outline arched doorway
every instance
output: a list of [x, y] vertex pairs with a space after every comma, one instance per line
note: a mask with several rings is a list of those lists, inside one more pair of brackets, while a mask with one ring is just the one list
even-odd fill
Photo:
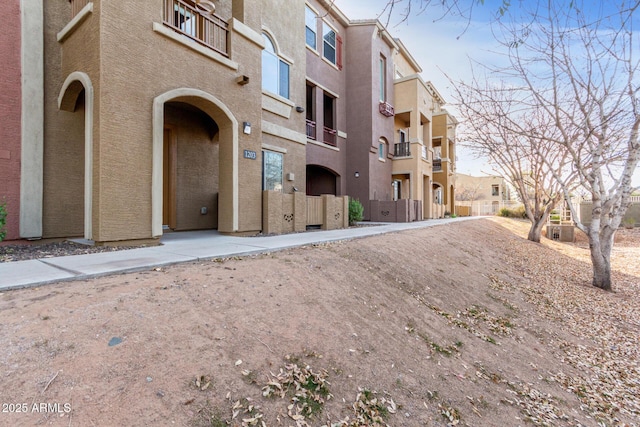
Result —
[[157, 238], [163, 234], [163, 225], [177, 229], [191, 229], [216, 228], [223, 232], [234, 232], [238, 230], [238, 122], [228, 108], [214, 96], [198, 89], [180, 88], [168, 92], [155, 98], [153, 108], [153, 165], [152, 188], [152, 235]]
[[[94, 95], [92, 83], [88, 75], [82, 72], [74, 72], [69, 75], [63, 85], [58, 98], [58, 106], [60, 110], [70, 112], [77, 115], [77, 120], [72, 120], [73, 126], [66, 130], [69, 144], [76, 144], [67, 151], [69, 158], [64, 160], [65, 168], [65, 193], [55, 193], [67, 200], [59, 200], [50, 206], [63, 206], [65, 222], [71, 228], [58, 231], [60, 235], [72, 235], [83, 234], [85, 239], [92, 239], [93, 162], [93, 111]], [[84, 197], [77, 197], [80, 193]], [[61, 157], [66, 153], [60, 153]]]
[[197, 230], [218, 229], [219, 160], [219, 129], [217, 123], [203, 111], [187, 103], [173, 101], [165, 103], [163, 137], [163, 211], [162, 218], [163, 230]]
[[307, 165], [306, 170], [306, 194], [312, 196], [318, 196], [325, 194], [339, 195], [337, 190], [339, 187], [339, 175], [335, 172], [325, 167], [317, 165]]

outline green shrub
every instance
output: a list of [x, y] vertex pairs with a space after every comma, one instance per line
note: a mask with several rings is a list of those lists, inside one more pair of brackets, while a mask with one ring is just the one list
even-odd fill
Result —
[[457, 218], [457, 214], [454, 213], [453, 215], [452, 213], [450, 217], [453, 218]]
[[357, 199], [349, 198], [349, 224], [352, 225], [359, 221], [362, 221], [364, 212], [364, 208], [362, 204]]
[[527, 219], [526, 212], [524, 206], [520, 206], [513, 210], [513, 214], [515, 218]]
[[506, 208], [501, 208], [499, 212], [499, 216], [506, 217], [510, 217], [511, 213], [510, 209]]
[[6, 231], [5, 229], [7, 213], [6, 207], [6, 203], [2, 202], [1, 204], [0, 202], [0, 242], [3, 241], [6, 235]]
[[520, 206], [514, 209], [505, 208], [501, 208], [498, 214], [500, 216], [504, 217], [513, 218], [526, 219], [526, 212], [524, 208], [524, 206]]

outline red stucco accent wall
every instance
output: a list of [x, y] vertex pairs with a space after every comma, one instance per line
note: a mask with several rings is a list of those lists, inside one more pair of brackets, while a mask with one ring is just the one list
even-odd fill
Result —
[[6, 200], [8, 214], [5, 240], [17, 239], [19, 235], [20, 183], [21, 127], [21, 37], [20, 0], [1, 0], [0, 5], [0, 16], [4, 17], [0, 28], [0, 203]]

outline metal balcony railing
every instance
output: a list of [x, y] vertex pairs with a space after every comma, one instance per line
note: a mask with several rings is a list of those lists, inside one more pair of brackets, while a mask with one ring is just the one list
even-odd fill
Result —
[[229, 56], [228, 42], [229, 34], [228, 26], [227, 22], [217, 15], [206, 12], [195, 7], [190, 1], [176, 0], [164, 0], [164, 23], [176, 31], [208, 47], [225, 56]]
[[306, 119], [306, 134], [309, 139], [311, 139], [316, 140], [316, 122], [312, 121], [313, 120]]
[[379, 105], [379, 109], [380, 113], [387, 117], [392, 117], [394, 114], [394, 107], [389, 103], [385, 101], [381, 101]]
[[329, 128], [325, 126], [324, 129], [324, 138], [323, 140], [325, 144], [333, 146], [337, 146], [337, 140], [336, 136], [337, 134], [337, 130]]
[[410, 148], [410, 144], [408, 141], [404, 142], [394, 144], [394, 157], [407, 157], [411, 156]]
[[433, 162], [433, 172], [441, 172], [442, 170], [442, 160], [440, 159], [434, 159]]

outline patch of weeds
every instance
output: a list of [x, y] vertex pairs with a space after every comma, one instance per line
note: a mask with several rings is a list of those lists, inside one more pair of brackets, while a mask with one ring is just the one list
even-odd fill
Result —
[[280, 369], [279, 374], [272, 374], [272, 377], [262, 389], [262, 393], [264, 397], [278, 396], [282, 398], [292, 394], [291, 400], [293, 404], [289, 406], [289, 416], [295, 420], [307, 417], [318, 417], [322, 410], [325, 402], [333, 397], [329, 389], [328, 374], [326, 370], [322, 370], [318, 372], [313, 371], [309, 365], [301, 367], [296, 363], [291, 363]]
[[378, 397], [377, 392], [364, 388], [359, 388], [356, 400], [352, 406], [355, 413], [355, 420], [348, 425], [351, 426], [385, 426], [385, 421], [389, 414], [395, 414], [397, 407], [394, 401], [385, 397]]

